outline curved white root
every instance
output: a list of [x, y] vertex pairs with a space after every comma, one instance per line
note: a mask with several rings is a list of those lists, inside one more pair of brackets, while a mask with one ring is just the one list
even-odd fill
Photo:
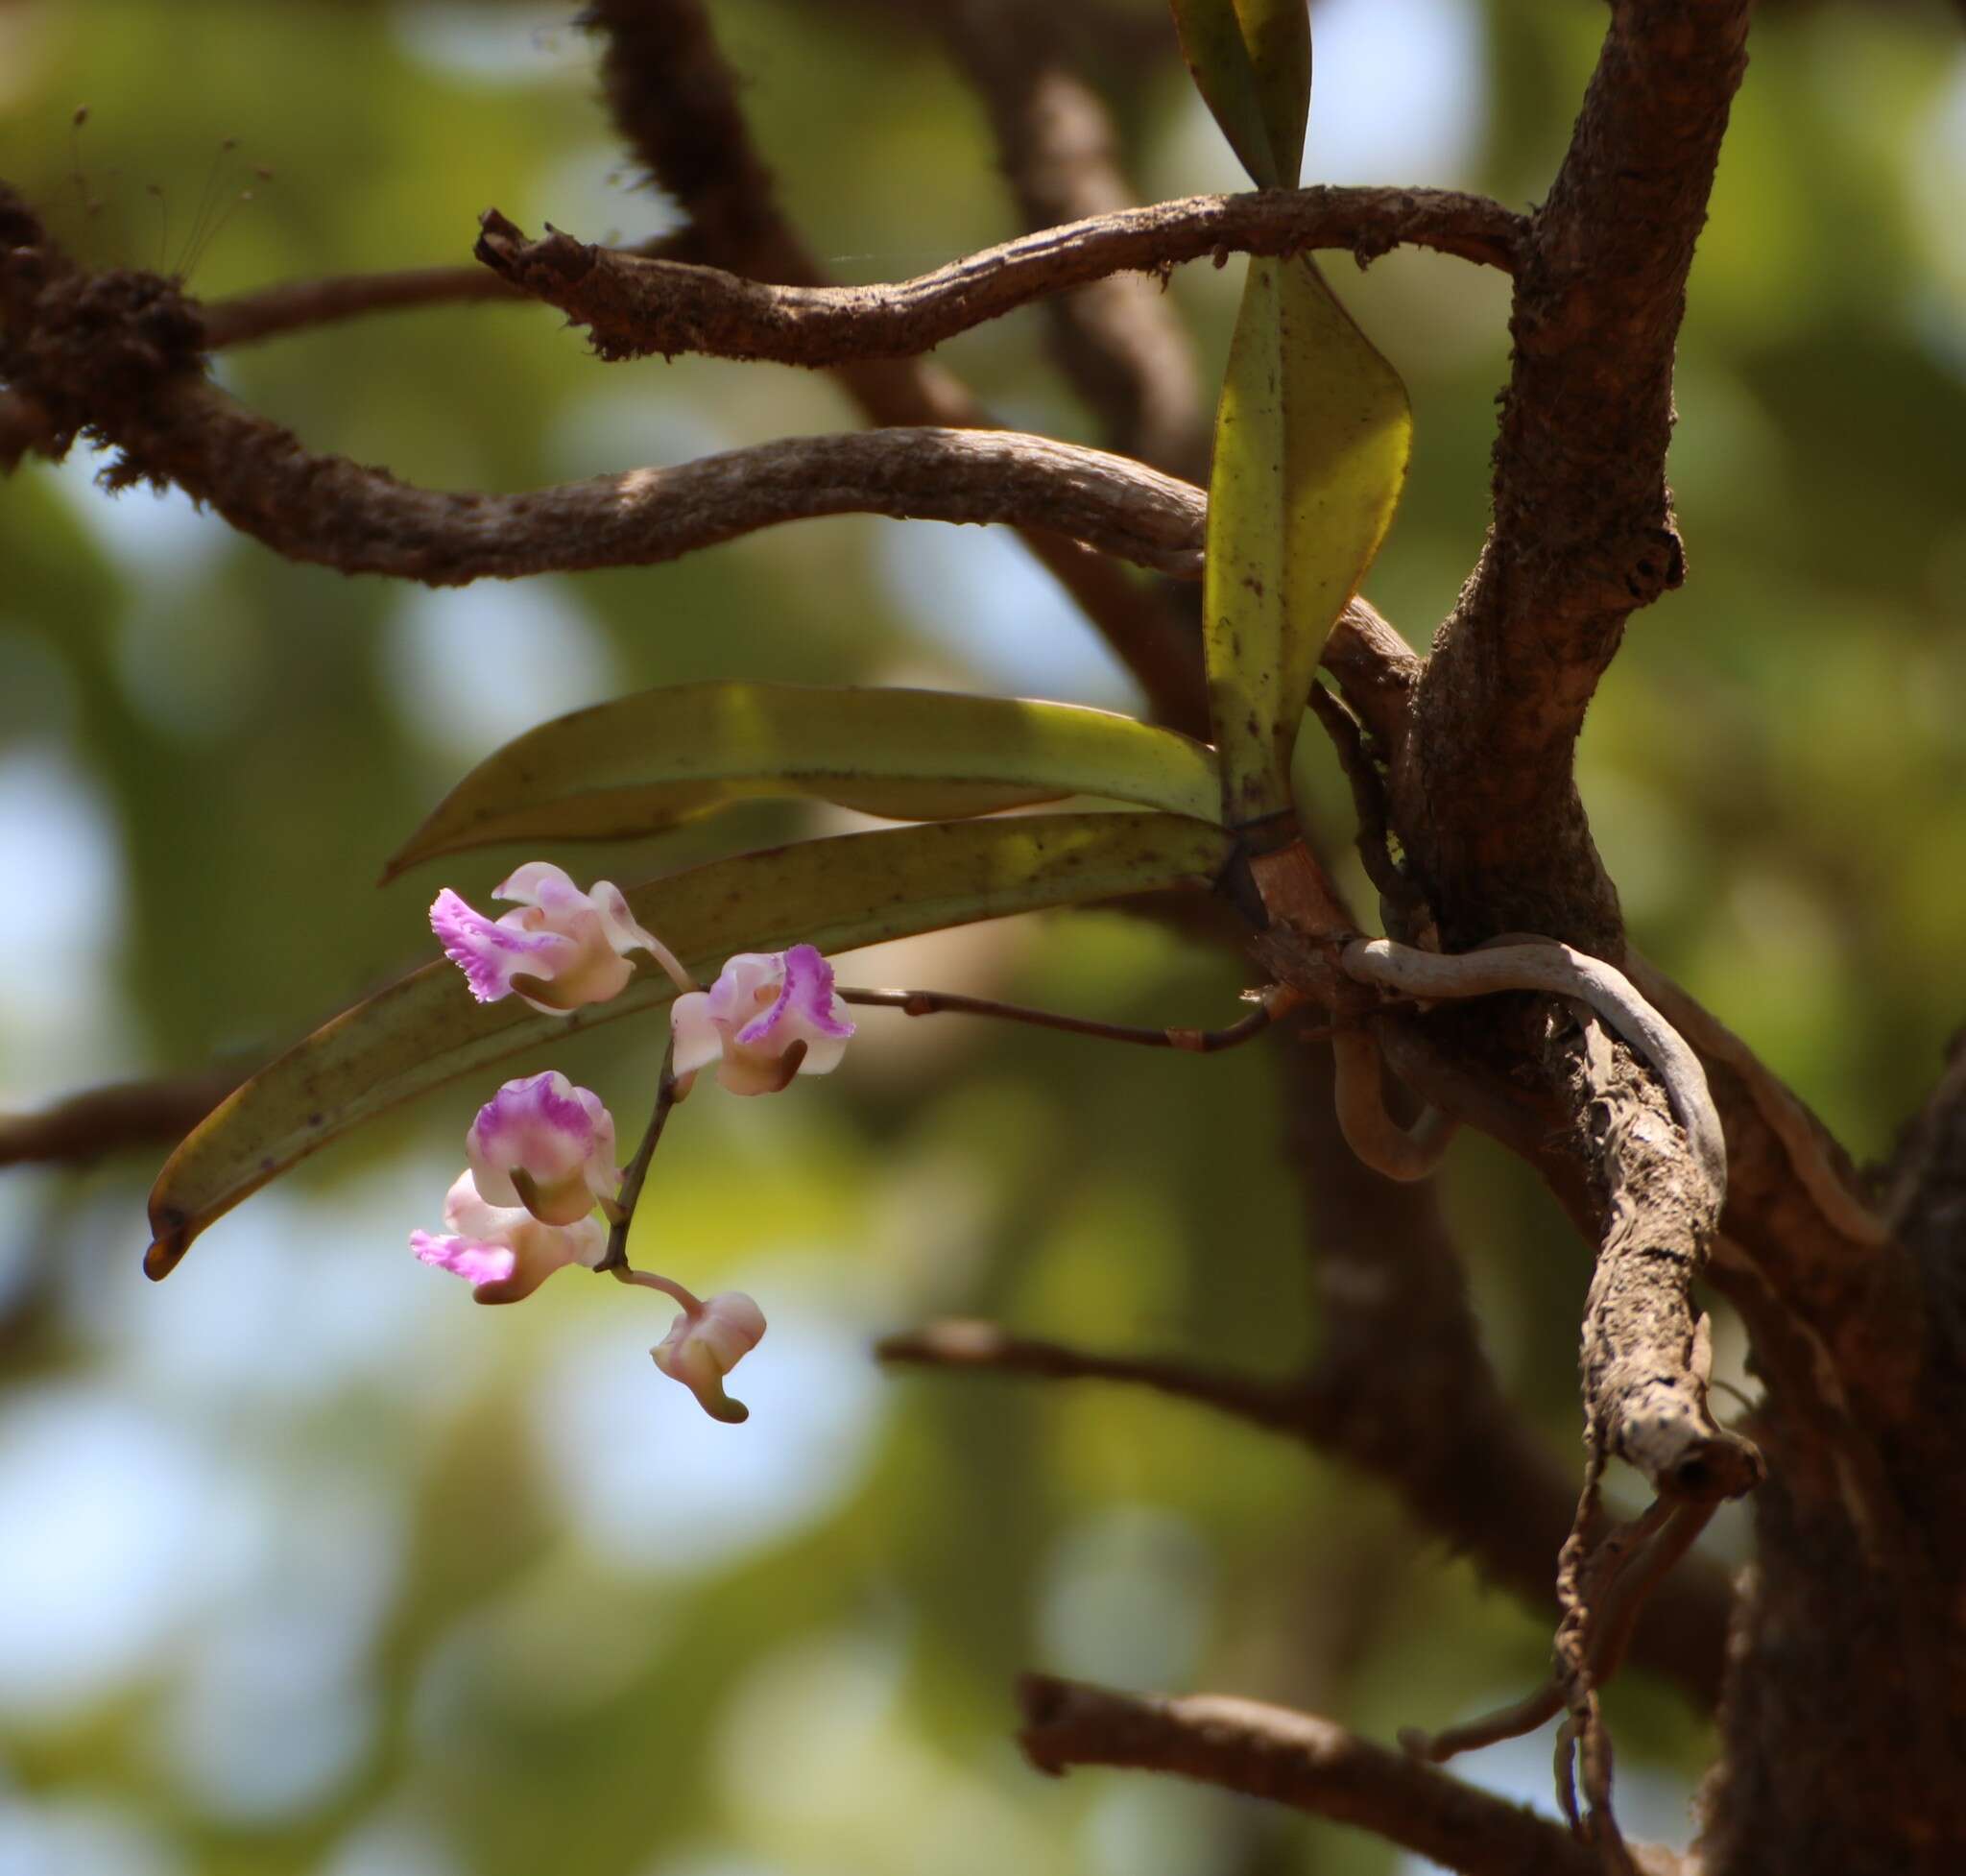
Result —
[[1354, 940], [1339, 956], [1347, 974], [1357, 980], [1427, 1001], [1450, 1000], [1511, 991], [1529, 991], [1582, 1000], [1646, 1061], [1664, 1084], [1670, 1105], [1716, 1195], [1724, 1194], [1727, 1164], [1724, 1137], [1700, 1061], [1681, 1036], [1623, 974], [1609, 964], [1550, 939], [1519, 940], [1513, 936], [1474, 951], [1453, 954], [1424, 951], [1386, 939]]
[[1387, 1112], [1383, 1102], [1379, 1046], [1367, 1030], [1354, 1027], [1332, 1035], [1335, 1107], [1342, 1136], [1361, 1163], [1390, 1179], [1407, 1184], [1426, 1178], [1438, 1167], [1458, 1123], [1440, 1109], [1428, 1106], [1411, 1129], [1400, 1126]]

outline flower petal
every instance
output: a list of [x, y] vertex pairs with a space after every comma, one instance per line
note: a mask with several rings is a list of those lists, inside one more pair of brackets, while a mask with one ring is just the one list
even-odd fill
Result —
[[553, 863], [536, 859], [521, 865], [492, 891], [492, 898], [528, 906], [537, 906], [548, 912], [585, 899], [566, 871]]
[[611, 1114], [591, 1091], [574, 1087], [556, 1070], [505, 1083], [492, 1100], [479, 1110], [465, 1142], [478, 1192], [494, 1206], [523, 1206], [548, 1224], [570, 1225], [587, 1215], [597, 1198], [618, 1191], [622, 1175], [615, 1163], [615, 1129]]
[[823, 1038], [844, 1041], [854, 1033], [854, 1024], [835, 1014], [834, 974], [829, 962], [811, 945], [798, 945], [778, 955], [779, 989], [771, 1007], [737, 1030], [734, 1041], [749, 1047], [772, 1044], [780, 1051], [796, 1039], [810, 1043]]
[[697, 990], [678, 997], [671, 1005], [671, 1025], [674, 1042], [673, 1071], [679, 1076], [690, 1073], [718, 1059], [723, 1049], [723, 1035], [712, 1014], [710, 994]]
[[526, 932], [478, 914], [455, 892], [445, 887], [430, 907], [430, 924], [447, 957], [464, 971], [473, 998], [482, 1002], [497, 1001], [513, 992], [512, 977], [521, 973], [550, 977], [561, 960], [571, 956], [575, 948], [568, 938], [551, 931]]
[[747, 1048], [732, 1043], [725, 1050], [717, 1070], [719, 1084], [735, 1095], [752, 1096], [779, 1093], [789, 1086], [803, 1063], [803, 1055], [795, 1059], [788, 1051], [784, 1056], [766, 1048]]
[[731, 1029], [747, 1023], [777, 1000], [781, 989], [782, 975], [779, 953], [739, 953], [728, 959], [708, 993], [711, 1013], [719, 1023]]
[[693, 991], [695, 984], [673, 952], [634, 919], [624, 894], [610, 881], [596, 881], [589, 896], [608, 943], [617, 954], [625, 956], [629, 950], [639, 948], [651, 954], [682, 992]]
[[709, 1299], [698, 1311], [678, 1315], [662, 1342], [650, 1351], [658, 1367], [666, 1376], [690, 1388], [706, 1411], [718, 1420], [732, 1424], [748, 1419], [749, 1409], [726, 1394], [722, 1380], [765, 1334], [765, 1318], [754, 1300], [742, 1292], [725, 1292]]
[[456, 1273], [474, 1286], [505, 1282], [515, 1273], [518, 1257], [510, 1246], [476, 1241], [457, 1236], [435, 1236], [419, 1230], [410, 1234], [410, 1247], [421, 1263]]
[[808, 1043], [806, 1051], [797, 1070], [800, 1074], [822, 1074], [830, 1072], [838, 1066], [846, 1051], [847, 1039], [843, 1037], [824, 1036]]
[[447, 1235], [413, 1232], [410, 1245], [420, 1261], [464, 1276], [473, 1284], [473, 1300], [485, 1304], [511, 1303], [530, 1295], [549, 1275], [574, 1262], [596, 1268], [605, 1254], [609, 1234], [599, 1220], [588, 1215], [570, 1225], [544, 1224], [523, 1210], [491, 1205], [479, 1191], [468, 1168], [455, 1181], [446, 1197], [444, 1214]]

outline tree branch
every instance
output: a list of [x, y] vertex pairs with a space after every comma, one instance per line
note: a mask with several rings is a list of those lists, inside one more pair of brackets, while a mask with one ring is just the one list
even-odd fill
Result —
[[[1917, 1277], [1906, 1248], [1894, 1239], [1892, 1222], [1864, 1198], [1847, 1156], [1820, 1121], [1735, 1032], [1644, 957], [1627, 948], [1625, 972], [1700, 1054], [1727, 1140], [1730, 1180], [1721, 1228], [1738, 1248], [1726, 1266], [1715, 1266], [1714, 1281], [1743, 1311], [1758, 1350], [1776, 1359], [1776, 1338], [1800, 1335], [1817, 1351], [1796, 1371], [1862, 1400], [1873, 1416], [1892, 1421], [1905, 1413], [1923, 1362], [1924, 1327]], [[1893, 1217], [1903, 1213], [1902, 1195], [1888, 1208]]]
[[1618, 955], [1620, 934], [1616, 893], [1601, 870], [1574, 787], [1571, 755], [1586, 708], [1631, 613], [1681, 583], [1685, 564], [1664, 474], [1672, 417], [1671, 369], [1689, 274], [1734, 92], [1744, 69], [1749, 0], [1618, 0], [1562, 169], [1519, 257], [1512, 331], [1516, 349], [1495, 453], [1494, 521], [1479, 565], [1440, 635], [1419, 692], [1411, 758], [1395, 777], [1397, 811], [1450, 947], [1457, 950], [1511, 926], [1547, 932], [1599, 955]]
[[[1533, 1610], [1553, 1613], [1555, 1560], [1571, 1524], [1576, 1489], [1550, 1448], [1503, 1394], [1481, 1345], [1463, 1269], [1432, 1184], [1395, 1184], [1373, 1173], [1346, 1147], [1336, 1119], [1329, 1049], [1310, 1045], [1286, 1054], [1290, 1160], [1301, 1176], [1308, 1252], [1318, 1293], [1319, 1353], [1301, 1400], [1299, 1436], [1391, 1485], [1414, 1518]], [[1705, 1711], [1717, 1700], [1732, 1592], [1723, 1573], [1702, 1563], [1685, 1567], [1660, 1586], [1653, 1618], [1640, 1628], [1636, 1659], [1671, 1680]]]
[[1617, 970], [1558, 944], [1514, 939], [1478, 951], [1443, 955], [1380, 939], [1349, 943], [1342, 956], [1348, 975], [1429, 1001], [1532, 988], [1603, 1015], [1644, 1057], [1621, 1056], [1588, 1014], [1575, 1047], [1564, 1042], [1546, 1004], [1546, 1066], [1552, 1110], [1584, 1183], [1568, 1191], [1599, 1251], [1582, 1335], [1585, 1421], [1594, 1464], [1608, 1453], [1633, 1463], [1663, 1499], [1729, 1499], [1750, 1490], [1762, 1476], [1762, 1460], [1751, 1442], [1717, 1427], [1706, 1403], [1711, 1355], [1690, 1303], [1692, 1282], [1705, 1266], [1726, 1190], [1726, 1144], [1701, 1066], [1676, 1033]]
[[115, 481], [173, 482], [286, 558], [446, 587], [485, 578], [658, 564], [783, 522], [841, 514], [1036, 525], [1155, 569], [1192, 578], [1198, 571], [1204, 511], [1202, 493], [1124, 458], [1012, 432], [908, 428], [775, 441], [669, 468], [651, 468], [508, 495], [426, 490], [341, 457], [321, 455], [195, 374], [179, 371], [126, 402], [76, 386], [87, 426], [123, 451]]
[[1262, 1429], [1302, 1436], [1305, 1427], [1302, 1390], [1172, 1357], [1134, 1357], [1098, 1353], [1043, 1338], [1013, 1335], [991, 1322], [947, 1318], [876, 1342], [875, 1358], [889, 1364], [1058, 1381], [1115, 1382], [1142, 1386], [1157, 1393], [1210, 1407]]
[[[701, 257], [738, 275], [801, 286], [822, 286], [824, 274], [776, 205], [769, 173], [753, 148], [739, 105], [736, 79], [718, 48], [700, 0], [594, 0], [584, 20], [606, 36], [601, 76], [615, 124], [654, 178], [686, 211]], [[1207, 734], [1199, 634], [1093, 550], [1040, 526], [1019, 528], [1025, 545], [1067, 591], [1139, 683], [1158, 720], [1193, 734]], [[837, 377], [875, 425], [995, 427], [993, 420], [951, 376], [921, 359], [870, 359], [838, 365]]]
[[1666, 1089], [1672, 1110], [1718, 1203], [1726, 1185], [1726, 1144], [1699, 1061], [1681, 1037], [1616, 968], [1562, 945], [1525, 934], [1505, 934], [1471, 952], [1453, 955], [1427, 951], [1387, 940], [1355, 940], [1345, 948], [1342, 962], [1349, 976], [1425, 1001], [1465, 998], [1519, 990], [1531, 990], [1586, 1002], [1643, 1057]]
[[203, 311], [206, 346], [213, 350], [249, 344], [369, 314], [459, 303], [523, 301], [527, 296], [481, 267], [438, 266], [385, 272], [333, 276], [276, 284], [206, 303]]
[[319, 455], [204, 379], [199, 310], [167, 279], [134, 272], [87, 274], [69, 266], [15, 195], [0, 189], [0, 374], [46, 410], [58, 450], [84, 426], [123, 451], [110, 485], [171, 481], [287, 558], [444, 585], [546, 571], [653, 564], [787, 519], [844, 513], [1029, 523], [1190, 577], [1198, 571], [1205, 505], [1203, 492], [1126, 459], [1015, 433], [926, 428], [782, 440], [665, 469], [645, 469], [511, 495], [425, 491], [343, 458]]
[[1597, 1857], [1558, 1825], [1399, 1753], [1369, 1744], [1328, 1720], [1250, 1700], [1219, 1696], [1137, 1696], [1034, 1673], [1020, 1680], [1017, 1694], [1023, 1720], [1019, 1742], [1034, 1768], [1054, 1776], [1085, 1765], [1170, 1772], [1365, 1829], [1467, 1876], [1602, 1876]]
[[179, 1076], [118, 1083], [87, 1090], [33, 1112], [0, 1116], [0, 1166], [31, 1163], [86, 1164], [124, 1149], [176, 1144], [257, 1066], [251, 1061]]
[[[1353, 1464], [1399, 1492], [1413, 1517], [1534, 1609], [1554, 1613], [1554, 1563], [1571, 1521], [1576, 1492], [1547, 1448], [1502, 1396], [1480, 1347], [1460, 1267], [1429, 1186], [1392, 1186], [1364, 1168], [1337, 1136], [1329, 1050], [1307, 1044], [1287, 1051], [1291, 1160], [1303, 1175], [1321, 1320], [1320, 1356], [1301, 1380], [1268, 1381], [1170, 1356], [1114, 1355], [1010, 1334], [994, 1324], [952, 1320], [884, 1339], [875, 1353], [890, 1363], [1056, 1381], [1098, 1381], [1136, 1385], [1209, 1407]], [[1704, 1710], [1718, 1697], [1731, 1591], [1722, 1572], [1692, 1563], [1661, 1585], [1633, 1658], [1676, 1682]]]
[[[321, 455], [203, 379], [200, 309], [159, 277], [126, 272], [88, 276], [69, 267], [17, 196], [1, 184], [0, 370], [14, 388], [0, 396], [0, 433], [12, 407], [22, 409], [35, 445], [61, 453], [84, 428], [123, 452], [114, 482], [173, 481], [279, 553], [350, 571], [385, 573], [440, 585], [556, 570], [655, 564], [767, 525], [813, 516], [860, 512], [968, 521], [1035, 522], [1055, 553], [1115, 553], [1179, 578], [1198, 578], [1206, 510], [1205, 492], [1123, 458], [1010, 432], [920, 430], [785, 440], [670, 469], [653, 469], [511, 495], [426, 491], [340, 457]], [[1365, 602], [1354, 601], [1328, 641], [1325, 660], [1365, 708], [1393, 707], [1408, 692], [1417, 660]], [[1193, 706], [1188, 678], [1199, 671], [1199, 649], [1132, 589], [1103, 622], [1138, 670], [1151, 671], [1172, 715]], [[1063, 532], [1082, 524], [1090, 547]]]
[[[276, 284], [204, 304], [201, 310], [204, 347], [214, 350], [249, 344], [372, 313], [469, 302], [530, 303], [528, 297], [481, 267], [439, 267], [326, 277]], [[59, 453], [67, 445], [58, 442], [53, 419], [42, 407], [14, 391], [0, 392], [0, 472], [11, 472], [29, 450]]]
[[[1065, 58], [1058, 11], [1045, 0], [962, 0], [927, 10], [982, 98], [995, 133], [1004, 173], [1027, 229], [1044, 228], [1117, 213], [1139, 199], [1120, 168], [1113, 121], [1098, 96]], [[1102, 420], [1105, 445], [1194, 481], [1206, 480], [1210, 446], [1209, 411], [1189, 337], [1164, 293], [1164, 280], [1122, 274], [1046, 300], [1053, 349], [1067, 375]]]
[[1594, 1022], [1585, 1023], [1570, 1061], [1571, 1110], [1584, 1117], [1601, 1188], [1601, 1218], [1595, 1267], [1585, 1308], [1582, 1357], [1586, 1436], [1594, 1450], [1617, 1455], [1635, 1466], [1664, 1499], [1705, 1501], [1739, 1496], [1761, 1481], [1763, 1462], [1752, 1442], [1716, 1425], [1707, 1400], [1712, 1359], [1709, 1323], [1692, 1310], [1691, 1284], [1703, 1272], [1722, 1201], [1696, 1153], [1667, 1119], [1658, 1083]]
[[608, 250], [557, 231], [533, 242], [495, 209], [487, 212], [476, 253], [505, 279], [587, 327], [596, 350], [609, 359], [688, 352], [821, 368], [914, 357], [968, 329], [1048, 296], [1082, 288], [1126, 271], [1156, 275], [1176, 264], [1235, 253], [1285, 254], [1316, 248], [1345, 248], [1364, 261], [1403, 244], [1425, 246], [1507, 268], [1524, 222], [1494, 202], [1447, 190], [1318, 187], [1299, 191], [1187, 198], [1044, 229], [892, 285], [837, 287], [787, 284]]

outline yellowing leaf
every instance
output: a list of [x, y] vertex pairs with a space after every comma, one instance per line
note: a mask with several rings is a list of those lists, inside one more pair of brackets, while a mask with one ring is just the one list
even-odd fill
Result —
[[1251, 260], [1217, 417], [1204, 578], [1205, 645], [1227, 821], [1235, 827], [1288, 806], [1290, 753], [1327, 635], [1379, 552], [1403, 489], [1411, 441], [1410, 410], [1403, 380], [1354, 324], [1307, 258]]
[[909, 820], [954, 819], [1086, 793], [1212, 821], [1220, 809], [1213, 752], [1196, 741], [1116, 713], [1062, 704], [901, 689], [838, 688], [736, 682], [712, 682], [663, 687], [590, 708], [541, 725], [493, 754], [460, 783], [390, 862], [389, 877], [431, 856], [501, 842], [633, 837], [652, 833], [737, 799], [768, 795], [814, 797], [872, 814]]
[[1298, 183], [1311, 84], [1311, 43], [1306, 0], [1171, 0], [1182, 50], [1205, 103], [1252, 179], [1261, 187], [1295, 187]]
[[[630, 890], [634, 915], [672, 946], [694, 974], [708, 978], [731, 953], [809, 942], [829, 952], [970, 922], [1147, 891], [1211, 887], [1231, 854], [1228, 836], [1197, 820], [1152, 813], [1072, 813], [923, 826], [836, 837], [713, 862]], [[151, 1193], [149, 1275], [166, 1276], [197, 1235], [254, 1191], [322, 1146], [412, 1097], [595, 1025], [664, 1007], [676, 994], [665, 974], [645, 962], [620, 997], [564, 1017], [539, 1015], [515, 1000], [477, 1005], [453, 965], [439, 959], [333, 1020], [239, 1087], [171, 1156]]]

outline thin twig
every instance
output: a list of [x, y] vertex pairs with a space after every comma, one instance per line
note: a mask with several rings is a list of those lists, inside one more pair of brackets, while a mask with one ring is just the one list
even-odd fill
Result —
[[1054, 1775], [1087, 1765], [1170, 1772], [1363, 1828], [1467, 1876], [1602, 1876], [1595, 1855], [1556, 1825], [1419, 1762], [1359, 1739], [1329, 1720], [1245, 1699], [1207, 1695], [1175, 1697], [1128, 1695], [1044, 1675], [1026, 1675], [1019, 1684], [1020, 1746], [1036, 1768]]
[[[1714, 1507], [1709, 1503], [1675, 1503], [1661, 1500], [1621, 1531], [1618, 1545], [1601, 1544], [1599, 1567], [1606, 1578], [1590, 1598], [1586, 1645], [1594, 1686], [1604, 1686], [1620, 1667], [1646, 1602], [1711, 1520]], [[1565, 1709], [1566, 1696], [1562, 1680], [1554, 1675], [1530, 1694], [1501, 1709], [1431, 1734], [1410, 1728], [1400, 1735], [1403, 1749], [1432, 1764], [1536, 1731]]]
[[[624, 139], [688, 216], [695, 255], [735, 275], [800, 287], [825, 287], [825, 273], [777, 204], [771, 177], [748, 134], [737, 77], [721, 54], [702, 0], [593, 0], [585, 18], [606, 37], [601, 75], [611, 109]], [[1020, 540], [1060, 584], [1139, 681], [1158, 720], [1194, 734], [1207, 733], [1199, 633], [1126, 572], [1052, 524], [1019, 517]], [[924, 359], [850, 361], [835, 368], [839, 381], [875, 426], [996, 427], [995, 421], [953, 376]]]
[[[1324, 1359], [1304, 1379], [1269, 1380], [1171, 1355], [1118, 1355], [1010, 1333], [992, 1322], [952, 1317], [884, 1338], [875, 1348], [882, 1362], [952, 1373], [1130, 1385], [1206, 1407], [1342, 1459], [1393, 1485], [1422, 1527], [1474, 1556], [1494, 1578], [1538, 1608], [1549, 1607], [1553, 1558], [1570, 1519], [1570, 1494], [1535, 1434], [1503, 1398], [1480, 1352], [1455, 1267], [1405, 1257], [1398, 1238], [1370, 1246], [1378, 1254], [1385, 1322], [1399, 1325], [1391, 1353], [1375, 1341], [1362, 1286], [1338, 1277], [1327, 1305], [1335, 1315]], [[1663, 1620], [1647, 1632], [1645, 1665], [1675, 1679], [1702, 1708], [1714, 1700], [1730, 1592], [1718, 1572], [1692, 1570], [1666, 1585]], [[1335, 1190], [1330, 1223], [1333, 1231], [1349, 1228], [1355, 1166], [1343, 1152], [1320, 1158], [1312, 1172], [1328, 1173]], [[1379, 1187], [1403, 1209], [1413, 1202], [1410, 1191]], [[1412, 1228], [1410, 1211], [1403, 1209], [1389, 1226]], [[1297, 1073], [1315, 1078], [1309, 1061]]]
[[836, 994], [847, 1003], [899, 1009], [912, 1017], [943, 1013], [958, 1013], [984, 1016], [1114, 1042], [1208, 1054], [1233, 1048], [1261, 1033], [1297, 999], [1277, 988], [1263, 994], [1251, 1013], [1235, 1023], [1215, 1029], [1126, 1025], [1069, 1016], [966, 995], [928, 991], [841, 987]]
[[534, 241], [496, 209], [486, 211], [475, 253], [496, 275], [587, 327], [596, 350], [610, 358], [694, 353], [821, 368], [875, 360], [914, 358], [966, 330], [1043, 299], [1127, 272], [1159, 273], [1173, 265], [1242, 253], [1276, 255], [1337, 247], [1368, 259], [1400, 245], [1426, 246], [1506, 270], [1527, 224], [1496, 203], [1459, 192], [1379, 187], [1317, 188], [1243, 195], [1190, 197], [1049, 228], [964, 257], [929, 274], [891, 284], [840, 287], [776, 284], [719, 270], [610, 250], [557, 231]]
[[606, 1251], [596, 1269], [623, 1275], [629, 1272], [627, 1246], [633, 1220], [655, 1154], [670, 1114], [680, 1097], [679, 1081], [673, 1070], [674, 1046], [673, 1034], [666, 1039], [653, 1111], [639, 1146], [626, 1172], [619, 1196], [611, 1208], [611, 1226]]
[[213, 349], [235, 348], [371, 314], [474, 302], [521, 303], [529, 297], [481, 267], [437, 266], [386, 272], [333, 276], [278, 283], [205, 303], [203, 311], [206, 344]]
[[[440, 266], [331, 276], [277, 283], [204, 303], [203, 312], [206, 346], [213, 350], [239, 347], [371, 314], [477, 302], [528, 303], [532, 298], [480, 266]], [[691, 245], [687, 230], [641, 242], [623, 252], [687, 258]]]
[[[1597, 1848], [1609, 1876], [1636, 1876], [1637, 1864], [1618, 1823], [1612, 1802], [1614, 1751], [1602, 1716], [1600, 1693], [1620, 1663], [1638, 1616], [1651, 1591], [1685, 1554], [1714, 1514], [1713, 1502], [1658, 1500], [1636, 1520], [1607, 1527], [1600, 1498], [1601, 1459], [1594, 1456], [1570, 1538], [1565, 1546], [1559, 1572], [1559, 1593], [1566, 1612], [1556, 1638], [1556, 1668], [1551, 1684], [1559, 1706], [1570, 1709], [1556, 1740], [1555, 1761], [1558, 1796], [1572, 1826]], [[1576, 1758], [1580, 1758], [1588, 1813], [1579, 1822], [1574, 1774]]]
[[[945, 0], [926, 11], [981, 97], [995, 137], [1001, 167], [1027, 229], [1045, 228], [1118, 212], [1139, 202], [1139, 192], [1122, 171], [1115, 127], [1101, 99], [1066, 52], [1066, 18], [1050, 0]], [[1206, 479], [1210, 440], [1209, 412], [1190, 337], [1162, 279], [1139, 274], [1111, 277], [1045, 301], [1052, 349], [1069, 380], [1102, 421], [1104, 445], [1192, 480]]]
[[1100, 1381], [1135, 1384], [1161, 1394], [1204, 1405], [1272, 1431], [1301, 1433], [1302, 1403], [1300, 1391], [1287, 1384], [1269, 1382], [1171, 1357], [1107, 1355], [1043, 1338], [1014, 1335], [989, 1322], [953, 1317], [881, 1339], [874, 1350], [878, 1359], [892, 1364], [1063, 1381]]
[[[1393, 1489], [1415, 1523], [1541, 1616], [1554, 1609], [1554, 1563], [1574, 1515], [1576, 1489], [1553, 1448], [1498, 1380], [1469, 1296], [1465, 1267], [1434, 1184], [1394, 1184], [1368, 1169], [1345, 1142], [1335, 1115], [1331, 1067], [1322, 1046], [1282, 1052], [1290, 1108], [1284, 1150], [1301, 1183], [1307, 1255], [1316, 1290], [1317, 1352], [1305, 1393], [1303, 1436], [1321, 1453], [1342, 1459]], [[1678, 1685], [1697, 1707], [1710, 1711], [1717, 1698], [1732, 1594], [1725, 1573], [1703, 1564], [1678, 1573], [1664, 1587], [1662, 1615], [1642, 1635], [1644, 1666]]]
[[341, 457], [318, 454], [202, 378], [181, 374], [156, 384], [140, 402], [75, 384], [73, 403], [94, 430], [124, 452], [123, 477], [175, 483], [288, 559], [447, 586], [554, 571], [656, 565], [787, 521], [848, 514], [1038, 526], [1158, 570], [1192, 577], [1199, 571], [1204, 493], [1124, 458], [1007, 431], [911, 429], [785, 439], [666, 468], [651, 468], [508, 495], [427, 490]]
[[1317, 683], [1310, 691], [1309, 706], [1331, 742], [1351, 790], [1356, 825], [1355, 844], [1364, 869], [1379, 896], [1382, 912], [1395, 928], [1391, 934], [1412, 944], [1432, 926], [1424, 896], [1393, 856], [1386, 812], [1384, 779], [1367, 749], [1360, 723], [1331, 689]]
[[126, 1082], [86, 1090], [35, 1112], [0, 1115], [0, 1166], [30, 1163], [86, 1164], [113, 1152], [176, 1144], [259, 1066], [256, 1058], [176, 1076]]

